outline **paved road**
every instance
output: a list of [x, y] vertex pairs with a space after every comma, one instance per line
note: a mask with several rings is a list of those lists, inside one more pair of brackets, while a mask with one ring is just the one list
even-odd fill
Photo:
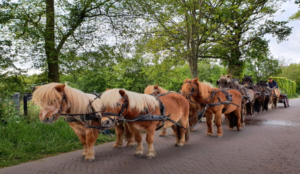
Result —
[[198, 126], [196, 131], [191, 133], [191, 139], [187, 145], [180, 148], [174, 146], [175, 139], [170, 135], [172, 130], [168, 130], [169, 136], [163, 138], [158, 136], [159, 132], [156, 132], [155, 145], [157, 156], [150, 160], [134, 157], [135, 148], [128, 148], [112, 149], [113, 142], [101, 145], [95, 147], [96, 155], [96, 161], [89, 163], [84, 162], [80, 156], [82, 151], [80, 150], [19, 165], [1, 169], [0, 174], [95, 174], [113, 174], [117, 173], [144, 174], [156, 173], [157, 174], [168, 173], [172, 174], [183, 173], [220, 173], [224, 174], [247, 173], [280, 173], [284, 174], [291, 173], [300, 173], [300, 99], [294, 99], [290, 101], [290, 108], [284, 108], [283, 104], [279, 104], [279, 108], [251, 117], [247, 117], [246, 124], [240, 132], [235, 131], [226, 131], [227, 123], [223, 123], [224, 134], [223, 138], [209, 137], [205, 137], [206, 126], [204, 122]]

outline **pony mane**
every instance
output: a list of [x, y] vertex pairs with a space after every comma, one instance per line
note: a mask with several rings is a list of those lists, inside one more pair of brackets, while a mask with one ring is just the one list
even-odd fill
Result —
[[[89, 110], [89, 102], [93, 100], [92, 105], [95, 110], [96, 111], [100, 111], [102, 108], [102, 103], [100, 99], [96, 99], [94, 102], [95, 97], [97, 97], [92, 94], [83, 93], [82, 91], [72, 88], [66, 85], [64, 88], [64, 92], [69, 105], [70, 105], [70, 113], [73, 114], [85, 114], [92, 111]], [[62, 100], [62, 96], [61, 95], [55, 88], [57, 86], [62, 84], [56, 83], [48, 83], [50, 84], [43, 85], [38, 87], [33, 93], [32, 101], [38, 106], [42, 108], [48, 105], [58, 105], [60, 106]]]
[[[154, 90], [154, 85], [148, 85], [146, 89], [144, 91], [145, 94], [152, 94], [152, 93]], [[158, 89], [162, 95], [163, 94], [170, 92], [169, 91], [159, 86], [158, 85]]]
[[[159, 107], [159, 103], [157, 99], [153, 96], [146, 94], [142, 94], [129, 91], [122, 89], [123, 90], [124, 90], [126, 95], [127, 95], [129, 103], [129, 105], [131, 109], [135, 109], [140, 112], [144, 112], [146, 108], [147, 109], [150, 111], [154, 110], [157, 107]], [[101, 99], [103, 103], [104, 107], [113, 108], [115, 108], [119, 102], [119, 101], [121, 98], [121, 96], [119, 92], [120, 89], [113, 89], [106, 91], [101, 95]]]
[[201, 93], [202, 97], [205, 98], [205, 99], [209, 97], [213, 87], [212, 86], [210, 83], [205, 83], [197, 81], [199, 93]]
[[212, 89], [214, 87], [211, 83], [204, 81], [202, 83], [207, 85], [211, 87]]

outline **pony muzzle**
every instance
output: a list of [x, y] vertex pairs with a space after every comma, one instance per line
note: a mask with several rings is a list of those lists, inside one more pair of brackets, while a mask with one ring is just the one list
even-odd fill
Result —
[[41, 119], [42, 123], [49, 124], [53, 123], [55, 120], [56, 116], [54, 115], [51, 117], [47, 117], [42, 120]]
[[112, 119], [104, 119], [106, 120], [101, 120], [101, 126], [104, 128], [110, 128], [114, 126], [114, 123]]

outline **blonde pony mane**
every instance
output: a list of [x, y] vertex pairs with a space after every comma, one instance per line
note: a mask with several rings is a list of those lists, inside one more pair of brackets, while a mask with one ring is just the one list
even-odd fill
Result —
[[[146, 89], [145, 87], [144, 94], [152, 94], [152, 93], [154, 90], [154, 85], [148, 85]], [[158, 89], [162, 95], [163, 94], [170, 92], [169, 91], [159, 86], [158, 85]]]
[[[89, 102], [93, 100], [92, 105], [95, 110], [96, 111], [100, 111], [102, 108], [102, 103], [100, 99], [95, 99], [97, 100], [93, 101], [94, 100], [96, 96], [92, 94], [83, 93], [82, 91], [72, 88], [66, 85], [65, 84], [64, 91], [64, 92], [66, 96], [66, 100], [67, 100], [70, 107], [70, 114], [85, 114], [90, 112]], [[49, 105], [56, 105], [61, 106], [62, 96], [55, 88], [55, 87], [63, 84], [55, 83], [50, 83], [48, 84], [37, 87], [33, 94], [32, 100], [35, 104], [41, 108], [42, 108]]]
[[[150, 95], [146, 94], [142, 94], [129, 91], [122, 89], [123, 90], [124, 90], [126, 95], [127, 95], [129, 103], [129, 105], [131, 109], [135, 109], [139, 112], [142, 112], [146, 110], [144, 109], [148, 109], [150, 111], [154, 110], [157, 107], [159, 107], [159, 103], [157, 99], [154, 97]], [[101, 95], [101, 99], [103, 103], [104, 107], [113, 108], [115, 108], [119, 102], [119, 101], [121, 98], [121, 96], [119, 92], [120, 89], [113, 89], [106, 91]]]

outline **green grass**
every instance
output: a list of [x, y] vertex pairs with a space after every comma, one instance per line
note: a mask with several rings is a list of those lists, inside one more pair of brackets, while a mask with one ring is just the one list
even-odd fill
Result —
[[[33, 160], [35, 160], [54, 155], [79, 149], [82, 149], [82, 145], [77, 137], [69, 125], [61, 119], [52, 124], [44, 124], [39, 121], [37, 117], [38, 111], [34, 106], [29, 106], [31, 107], [30, 112], [28, 117], [22, 117], [10, 115], [4, 119], [8, 122], [6, 124], [0, 123], [0, 167], [6, 167]], [[115, 136], [99, 134], [96, 144], [100, 144], [106, 142], [114, 141], [116, 137]]]

